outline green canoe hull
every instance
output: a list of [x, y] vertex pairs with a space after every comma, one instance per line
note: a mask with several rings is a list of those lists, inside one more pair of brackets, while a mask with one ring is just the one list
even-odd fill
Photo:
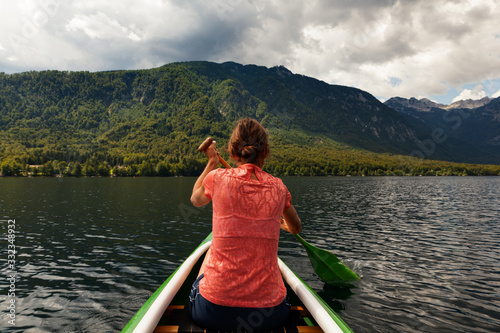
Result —
[[[121, 333], [149, 333], [159, 329], [161, 324], [168, 321], [164, 314], [171, 304], [182, 304], [187, 306], [189, 292], [205, 254], [211, 244], [212, 234], [209, 234], [191, 254], [168, 278], [152, 295], [137, 312], [123, 329]], [[300, 312], [302, 325], [316, 326], [317, 332], [353, 332], [331, 307], [311, 288], [290, 269], [282, 260], [278, 259], [281, 272], [288, 288], [290, 300], [295, 308], [307, 310]], [[300, 311], [291, 311], [298, 315]], [[294, 319], [297, 323], [300, 319]]]

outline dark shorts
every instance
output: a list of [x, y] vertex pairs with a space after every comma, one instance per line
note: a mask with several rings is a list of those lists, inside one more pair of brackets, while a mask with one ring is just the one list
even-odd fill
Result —
[[190, 305], [189, 310], [191, 317], [195, 323], [204, 328], [217, 331], [217, 330], [226, 331], [236, 330], [236, 332], [246, 331], [251, 332], [258, 330], [267, 330], [283, 326], [288, 317], [290, 306], [287, 296], [282, 303], [274, 307], [262, 308], [254, 308], [232, 307], [217, 305], [205, 299], [199, 292], [199, 282], [203, 277], [203, 273], [193, 284], [190, 295]]

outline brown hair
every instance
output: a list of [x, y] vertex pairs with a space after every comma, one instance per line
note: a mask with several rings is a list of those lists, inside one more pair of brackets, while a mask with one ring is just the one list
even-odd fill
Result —
[[269, 139], [267, 131], [264, 128], [257, 120], [248, 117], [240, 120], [237, 124], [230, 138], [228, 148], [230, 155], [244, 160], [250, 164], [266, 157], [268, 153], [268, 149]]

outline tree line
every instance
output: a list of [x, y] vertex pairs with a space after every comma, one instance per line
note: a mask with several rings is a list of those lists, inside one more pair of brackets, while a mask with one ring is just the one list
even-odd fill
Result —
[[[357, 159], [352, 160], [348, 158], [330, 160], [326, 158], [307, 158], [295, 156], [288, 156], [284, 159], [279, 151], [265, 163], [264, 170], [276, 176], [500, 176], [500, 166], [494, 165], [480, 165], [464, 164], [436, 161], [414, 161], [414, 163], [402, 162], [402, 158], [397, 156], [375, 157], [356, 152]], [[118, 159], [93, 156], [82, 162], [52, 160], [39, 165], [24, 164], [19, 158], [5, 159], [0, 164], [0, 175], [5, 176], [35, 177], [39, 176], [80, 177], [159, 177], [182, 176], [198, 176], [204, 170], [206, 159], [193, 157], [181, 158], [149, 157], [145, 155], [132, 155]], [[118, 164], [109, 163], [108, 160], [122, 161]]]

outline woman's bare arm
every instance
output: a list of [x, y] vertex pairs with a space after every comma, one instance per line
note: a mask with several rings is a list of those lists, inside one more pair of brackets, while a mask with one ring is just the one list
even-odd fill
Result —
[[293, 205], [291, 204], [289, 208], [283, 212], [283, 216], [281, 228], [291, 233], [292, 234], [296, 234], [300, 232], [302, 228], [301, 220], [300, 219]]
[[203, 185], [203, 181], [208, 174], [208, 173], [217, 168], [219, 164], [218, 153], [217, 149], [215, 147], [215, 141], [213, 141], [211, 145], [204, 151], [209, 160], [204, 170], [195, 183], [193, 187], [191, 198], [192, 204], [196, 207], [200, 207], [210, 202], [212, 200], [205, 196], [205, 189]]

